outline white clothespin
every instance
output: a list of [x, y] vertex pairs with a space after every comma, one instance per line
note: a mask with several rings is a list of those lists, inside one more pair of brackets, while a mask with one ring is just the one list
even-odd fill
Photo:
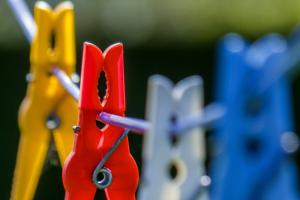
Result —
[[[205, 174], [204, 164], [205, 154], [205, 148], [204, 133], [202, 129], [198, 127], [193, 128], [181, 133], [175, 135], [171, 135], [169, 129], [174, 119], [178, 122], [182, 121], [188, 116], [199, 113], [203, 106], [203, 90], [201, 77], [197, 76], [193, 76], [180, 81], [174, 88], [171, 81], [163, 76], [156, 75], [150, 78], [148, 88], [147, 111], [146, 116], [151, 125], [150, 130], [144, 135], [143, 154], [143, 172], [141, 189], [139, 193], [139, 200], [178, 200], [207, 199], [206, 187], [201, 184], [201, 179], [205, 178], [207, 183], [208, 178]], [[177, 169], [176, 173], [173, 178], [170, 172], [173, 165]], [[173, 137], [177, 137], [176, 143], [172, 142]]]

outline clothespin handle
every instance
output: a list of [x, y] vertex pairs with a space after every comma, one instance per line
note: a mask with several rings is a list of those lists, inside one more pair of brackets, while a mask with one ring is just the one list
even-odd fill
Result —
[[[86, 200], [93, 199], [97, 187], [92, 182], [92, 174], [104, 156], [114, 145], [123, 133], [124, 129], [111, 125], [107, 125], [101, 129], [96, 126], [96, 122], [99, 112], [104, 111], [123, 116], [125, 111], [125, 98], [123, 54], [123, 48], [122, 44], [111, 45], [104, 53], [94, 45], [89, 43], [85, 43], [83, 54], [81, 88], [79, 102], [79, 107], [80, 111], [77, 131], [75, 135], [75, 143], [73, 151], [70, 155], [68, 160], [65, 164], [63, 172], [63, 177], [67, 200], [86, 199]], [[111, 185], [106, 188], [105, 191], [107, 198], [113, 200], [122, 199], [131, 200], [135, 199], [135, 193], [138, 182], [138, 172], [136, 164], [129, 151], [128, 140], [126, 137], [107, 161], [104, 166], [107, 173], [111, 173], [113, 177]], [[105, 73], [107, 90], [104, 99], [101, 100], [98, 96], [98, 80], [102, 71]]]

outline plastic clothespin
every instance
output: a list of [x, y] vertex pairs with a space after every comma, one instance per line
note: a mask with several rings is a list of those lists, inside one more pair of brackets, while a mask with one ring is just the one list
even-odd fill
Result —
[[212, 161], [212, 185], [211, 196], [212, 200], [248, 200], [252, 199], [273, 200], [287, 199], [291, 200], [299, 198], [296, 191], [296, 175], [294, 163], [291, 160], [289, 154], [297, 149], [298, 142], [293, 132], [293, 118], [291, 102], [291, 86], [287, 77], [283, 77], [277, 81], [267, 90], [260, 93], [260, 80], [264, 80], [268, 76], [272, 76], [272, 74], [264, 74], [265, 71], [272, 72], [272, 68], [276, 66], [287, 51], [287, 47], [285, 39], [277, 35], [273, 34], [267, 36], [250, 45], [240, 36], [234, 34], [230, 34], [224, 38], [220, 46], [219, 53], [217, 100], [227, 108], [227, 117], [217, 126], [217, 130], [215, 134], [215, 155]]
[[[174, 87], [170, 80], [158, 75], [150, 78], [148, 87], [147, 110], [147, 114], [146, 118], [150, 122], [151, 126], [144, 137], [143, 152], [143, 172], [141, 188], [139, 195], [139, 200], [163, 200], [167, 199], [174, 200], [206, 199], [206, 187], [201, 184], [201, 179], [209, 177], [205, 176], [204, 164], [205, 156], [205, 150], [204, 133], [202, 129], [198, 127], [187, 130], [183, 133], [180, 133], [176, 136], [170, 134], [169, 129], [174, 120], [179, 123], [188, 116], [200, 113], [203, 105], [203, 96], [202, 79], [198, 76], [192, 76], [181, 81]], [[178, 140], [174, 142], [174, 137]]]
[[[103, 53], [95, 45], [88, 43], [84, 43], [81, 79], [81, 87], [79, 105], [80, 110], [77, 129], [75, 127], [75, 142], [73, 150], [65, 163], [63, 170], [63, 179], [66, 192], [65, 200], [89, 200], [93, 199], [97, 188], [92, 181], [92, 175], [97, 165], [121, 135], [125, 129], [110, 125], [107, 125], [100, 130], [96, 125], [97, 114], [102, 111], [124, 116], [125, 108], [125, 95], [124, 76], [123, 53], [123, 48], [122, 44], [116, 44], [111, 46]], [[137, 166], [130, 153], [127, 136], [105, 164], [105, 168], [112, 174], [112, 184], [105, 189], [107, 199], [114, 200], [124, 199], [125, 200], [134, 200], [138, 182], [138, 171]], [[98, 96], [98, 79], [102, 71], [105, 73], [107, 86], [106, 94], [102, 102]]]
[[[76, 123], [77, 109], [77, 103], [65, 91], [56, 78], [51, 75], [51, 68], [54, 65], [62, 69], [69, 75], [75, 72], [75, 53], [74, 26], [73, 5], [69, 2], [61, 3], [54, 11], [44, 2], [37, 2], [34, 9], [37, 31], [32, 41], [30, 59], [31, 62], [30, 75], [26, 96], [21, 105], [19, 113], [19, 125], [21, 133], [11, 196], [11, 200], [29, 200], [33, 199], [48, 149], [49, 143], [52, 137], [53, 137], [61, 163], [63, 163], [65, 159], [72, 149], [73, 139], [73, 133], [71, 127]], [[54, 115], [59, 119], [59, 123], [50, 130], [46, 125], [47, 118]], [[51, 35], [53, 34], [55, 40], [54, 47], [51, 46]]]

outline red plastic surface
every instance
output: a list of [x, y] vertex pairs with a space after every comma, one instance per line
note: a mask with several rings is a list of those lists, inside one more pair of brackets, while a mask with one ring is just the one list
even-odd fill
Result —
[[[66, 193], [65, 200], [90, 200], [94, 199], [96, 188], [92, 181], [92, 174], [98, 163], [112, 146], [122, 133], [124, 129], [111, 125], [107, 125], [100, 130], [96, 125], [96, 119], [99, 112], [103, 111], [123, 116], [125, 111], [124, 65], [123, 62], [123, 48], [122, 44], [116, 44], [109, 47], [104, 53], [94, 45], [86, 42], [84, 45], [81, 80], [81, 88], [79, 104], [80, 111], [78, 122], [81, 130], [75, 134], [75, 141], [73, 149], [64, 165], [63, 172], [63, 180]], [[131, 155], [129, 149], [128, 138], [126, 137], [106, 163], [105, 167], [112, 171], [113, 179], [112, 184], [104, 191], [108, 200], [134, 200], [139, 178], [137, 165]], [[106, 95], [101, 104], [98, 94], [98, 81], [101, 71], [104, 71], [107, 80], [106, 84], [107, 86]]]

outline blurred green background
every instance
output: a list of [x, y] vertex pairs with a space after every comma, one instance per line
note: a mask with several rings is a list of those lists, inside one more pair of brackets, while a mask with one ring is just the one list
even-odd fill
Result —
[[[206, 104], [212, 101], [213, 97], [214, 79], [215, 52], [217, 41], [227, 32], [238, 32], [253, 40], [269, 32], [278, 32], [284, 34], [290, 33], [300, 20], [300, 0], [293, 0], [289, 1], [279, 0], [178, 0], [92, 0], [86, 1], [74, 0], [76, 17], [77, 53], [77, 69], [80, 69], [82, 46], [83, 41], [91, 41], [103, 49], [115, 42], [122, 42], [125, 46], [125, 68], [126, 82], [127, 116], [143, 118], [144, 114], [147, 79], [151, 74], [162, 74], [167, 76], [175, 82], [187, 76], [197, 74], [203, 77], [205, 85], [205, 100]], [[0, 163], [0, 199], [5, 200], [9, 198], [18, 142], [19, 133], [17, 123], [17, 117], [19, 105], [25, 94], [26, 88], [25, 76], [29, 69], [29, 46], [20, 28], [5, 1], [0, 0], [0, 83], [2, 111], [0, 117], [1, 128], [0, 133], [0, 150], [1, 154]], [[35, 199], [39, 200], [62, 199], [64, 194], [61, 182], [61, 167], [49, 159], [45, 165]], [[130, 135], [131, 151], [141, 167], [141, 148], [142, 136]], [[297, 103], [295, 103], [295, 115], [298, 120], [300, 114]], [[294, 93], [294, 102], [300, 101], [300, 94]], [[300, 87], [297, 79], [294, 83], [294, 92]], [[47, 2], [53, 6], [61, 1], [55, 0]], [[32, 10], [35, 1], [26, 1]], [[100, 191], [96, 199], [103, 199]]]

